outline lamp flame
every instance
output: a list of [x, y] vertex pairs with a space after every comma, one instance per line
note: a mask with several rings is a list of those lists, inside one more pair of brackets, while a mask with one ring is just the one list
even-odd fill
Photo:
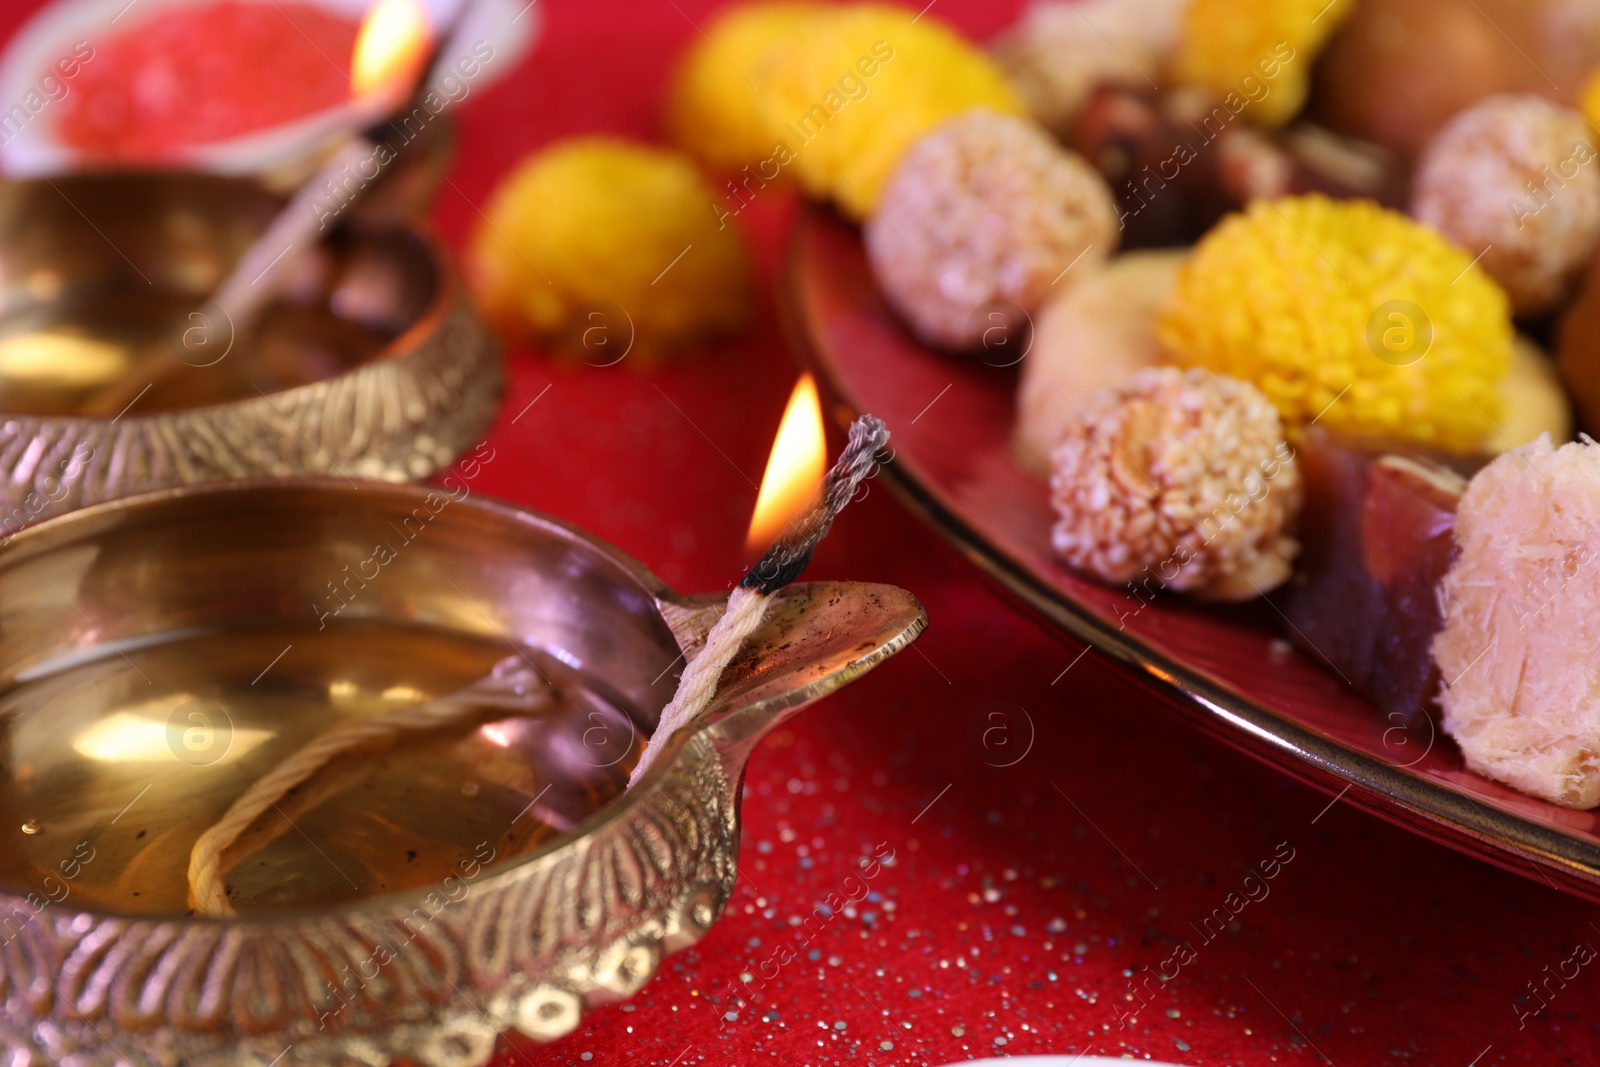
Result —
[[424, 56], [429, 36], [427, 14], [420, 0], [378, 0], [368, 11], [358, 31], [351, 62], [351, 80], [354, 92], [362, 96], [397, 85], [407, 85], [415, 76]]
[[746, 551], [753, 556], [759, 554], [781, 533], [789, 522], [815, 505], [825, 472], [826, 447], [821, 408], [815, 383], [808, 372], [797, 382], [784, 412], [764, 474], [746, 540]]

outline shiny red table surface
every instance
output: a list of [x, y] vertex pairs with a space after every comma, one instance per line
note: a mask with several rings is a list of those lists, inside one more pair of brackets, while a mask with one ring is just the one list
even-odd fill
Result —
[[[921, 597], [933, 621], [923, 640], [856, 685], [806, 711], [764, 743], [747, 772], [740, 880], [725, 915], [701, 944], [670, 959], [632, 1001], [598, 1011], [556, 1046], [508, 1048], [498, 1064], [936, 1064], [987, 1056], [1083, 1052], [1197, 1064], [1584, 1063], [1600, 1044], [1600, 969], [1570, 963], [1579, 944], [1600, 947], [1597, 908], [1401, 832], [1198, 735], [1101, 658], [1044, 632], [993, 594], [964, 560], [906, 514], [880, 483], [838, 523], [809, 574], [897, 583]], [[769, 299], [794, 205], [770, 190], [742, 215], [764, 278], [760, 321], [741, 339], [661, 369], [577, 367], [528, 350], [510, 353], [510, 391], [490, 440], [497, 452], [473, 488], [549, 511], [597, 531], [685, 590], [724, 588], [738, 575], [745, 521], [794, 372]], [[440, 229], [459, 243], [503, 172], [524, 153], [566, 135], [599, 131], [653, 138], [667, 66], [720, 5], [702, 0], [538, 0], [542, 38], [517, 72], [461, 107], [459, 156], [435, 209]], [[929, 13], [985, 36], [1012, 19], [1018, 4], [939, 0]], [[762, 978], [761, 1000], [729, 1016], [728, 989], [747, 974]], [[863, 888], [857, 858], [890, 855]]]

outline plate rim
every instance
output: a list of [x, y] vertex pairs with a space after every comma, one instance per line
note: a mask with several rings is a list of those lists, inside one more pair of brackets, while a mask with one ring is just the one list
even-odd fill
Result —
[[[937, 488], [899, 457], [882, 465], [887, 485], [915, 516], [968, 559], [989, 582], [1045, 624], [1055, 637], [1064, 634], [1108, 655], [1165, 705], [1210, 735], [1327, 794], [1337, 794], [1328, 809], [1342, 798], [1378, 817], [1516, 874], [1600, 903], [1600, 848], [1492, 805], [1486, 805], [1434, 781], [1351, 748], [1216, 682], [1137, 638], [1115, 628], [1041, 578], [998, 545], [993, 544], [943, 500]], [[844, 223], [830, 208], [809, 202], [800, 209], [790, 232], [778, 279], [777, 304], [782, 334], [792, 354], [835, 402], [827, 406], [841, 426], [861, 413], [861, 406], [812, 331], [802, 286], [806, 246], [820, 226]]]

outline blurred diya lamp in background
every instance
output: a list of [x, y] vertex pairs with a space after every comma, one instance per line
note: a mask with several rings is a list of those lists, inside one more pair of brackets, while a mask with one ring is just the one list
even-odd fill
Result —
[[[305, 180], [317, 161], [357, 131], [390, 117], [411, 98], [419, 76], [425, 75], [430, 108], [417, 126], [432, 125], [430, 141], [440, 137], [439, 113], [508, 73], [532, 42], [540, 13], [505, 0], [151, 0], [130, 6], [125, 0], [59, 0], [34, 15], [0, 56], [0, 170], [17, 178], [112, 167], [164, 167], [263, 177], [282, 189]], [[437, 59], [425, 73], [419, 66], [433, 55]]]
[[211, 176], [150, 173], [67, 176], [33, 182], [0, 183], [0, 278], [0, 534], [74, 507], [153, 488], [226, 479], [318, 473], [395, 481], [424, 478], [445, 468], [489, 428], [504, 384], [498, 344], [471, 308], [446, 253], [426, 232], [387, 222], [340, 227], [306, 253], [257, 327], [238, 331], [202, 304], [284, 202], [252, 181]]
[[[320, 8], [260, 0], [167, 0], [137, 13], [87, 0], [68, 0], [37, 15], [0, 61], [0, 85], [17, 71], [46, 70], [11, 112], [0, 112], [0, 159], [24, 172], [80, 167], [86, 172], [0, 185], [0, 256], [7, 282], [0, 308], [0, 415], [12, 415], [0, 425], [0, 534], [79, 505], [156, 487], [238, 478], [319, 473], [391, 480], [425, 477], [446, 466], [488, 428], [504, 383], [498, 348], [470, 307], [442, 247], [410, 226], [443, 174], [448, 138], [440, 115], [490, 76], [508, 69], [533, 29], [526, 11], [498, 10], [494, 1], [324, 0]], [[100, 170], [128, 163], [253, 172], [277, 165], [276, 180], [300, 186], [285, 204], [261, 183], [169, 171]], [[28, 143], [51, 132], [81, 140], [76, 156], [34, 152]], [[101, 127], [118, 135], [89, 144], [85, 131]], [[63, 46], [69, 58], [44, 64], [40, 56]], [[86, 26], [101, 32], [98, 45], [74, 34]]]
[[[86, 508], [0, 541], [0, 613], [13, 637], [0, 646], [0, 837], [0, 975], [8, 986], [0, 1038], [8, 1063], [252, 1064], [477, 1067], [510, 1031], [544, 1042], [571, 1032], [587, 1009], [631, 995], [653, 975], [664, 955], [699, 940], [725, 907], [737, 877], [740, 781], [759, 738], [807, 703], [844, 685], [916, 639], [927, 618], [911, 594], [889, 586], [830, 581], [760, 590], [684, 597], [584, 531], [533, 512], [475, 498], [449, 477], [439, 489], [308, 479], [181, 488]], [[193, 856], [223, 814], [333, 732], [477, 696], [482, 701], [446, 726], [343, 751], [262, 812], [222, 855], [223, 903], [207, 910], [195, 890]], [[662, 715], [717, 646], [718, 626], [754, 594], [763, 598], [763, 620], [719, 671], [713, 697], [679, 729], [661, 726]], [[769, 475], [804, 485], [817, 457], [797, 456]], [[820, 535], [813, 510], [785, 526], [809, 531], [804, 556]]]

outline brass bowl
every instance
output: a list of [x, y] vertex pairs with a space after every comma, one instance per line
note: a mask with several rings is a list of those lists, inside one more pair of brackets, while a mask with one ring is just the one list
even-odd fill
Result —
[[192, 174], [140, 173], [75, 176], [0, 186], [0, 533], [82, 505], [154, 488], [229, 479], [318, 473], [387, 480], [421, 479], [445, 467], [488, 428], [504, 384], [498, 346], [469, 305], [445, 252], [426, 234], [353, 215], [313, 252], [288, 292], [261, 315], [258, 328], [234, 338], [230, 325], [196, 309], [283, 202], [253, 182]]
[[[633, 994], [668, 954], [699, 939], [726, 906], [735, 878], [743, 765], [762, 735], [807, 703], [851, 681], [916, 638], [927, 619], [913, 596], [894, 587], [826, 582], [791, 587], [729, 671], [705, 719], [678, 735], [636, 788], [623, 791], [628, 770], [725, 597], [677, 595], [636, 562], [559, 520], [471, 496], [468, 481], [440, 489], [308, 479], [184, 488], [105, 503], [36, 525], [0, 543], [0, 871], [0, 1044], [9, 1065], [383, 1065], [395, 1060], [431, 1067], [478, 1066], [508, 1030], [545, 1042], [571, 1031], [587, 1008]], [[583, 694], [550, 716], [487, 723], [331, 766], [258, 828], [259, 842], [227, 875], [239, 919], [198, 919], [186, 910], [184, 872], [194, 839], [265, 772], [334, 722], [457, 688], [509, 651], [581, 681]]]

